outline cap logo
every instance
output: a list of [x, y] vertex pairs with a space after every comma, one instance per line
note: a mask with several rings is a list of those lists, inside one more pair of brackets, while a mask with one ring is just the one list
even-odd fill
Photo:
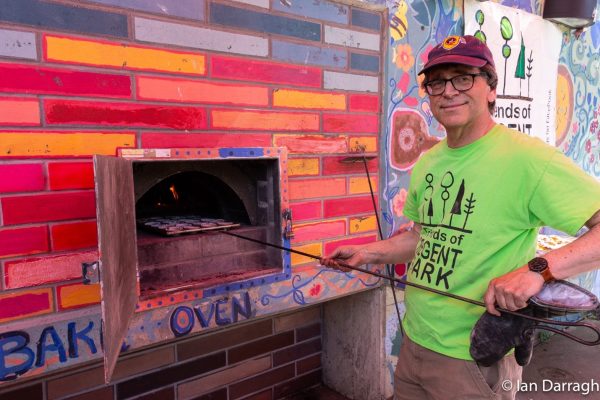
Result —
[[448, 36], [442, 43], [442, 47], [446, 50], [450, 50], [454, 48], [460, 43], [461, 39], [459, 36]]

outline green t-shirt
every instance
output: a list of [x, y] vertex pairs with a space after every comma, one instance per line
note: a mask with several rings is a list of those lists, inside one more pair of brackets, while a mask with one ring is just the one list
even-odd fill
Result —
[[[549, 226], [574, 235], [600, 207], [600, 183], [583, 171], [557, 149], [539, 140], [497, 124], [482, 138], [462, 148], [449, 148], [445, 139], [429, 150], [416, 164], [413, 170], [404, 213], [408, 218], [423, 225], [416, 254], [407, 271], [408, 281], [481, 301], [490, 280], [522, 266], [535, 255], [536, 241], [539, 226]], [[451, 357], [470, 360], [469, 349], [471, 329], [483, 312], [484, 308], [407, 286], [405, 295], [406, 311], [404, 325], [407, 335], [415, 342], [434, 351]]]

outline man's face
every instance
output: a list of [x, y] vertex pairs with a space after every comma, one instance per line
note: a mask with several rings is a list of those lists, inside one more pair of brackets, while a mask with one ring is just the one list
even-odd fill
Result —
[[[455, 89], [450, 82], [446, 82], [445, 91], [441, 94], [436, 96], [430, 95], [430, 103], [432, 112], [434, 116], [447, 130], [450, 129], [485, 121], [489, 118], [488, 102], [496, 101], [496, 89], [492, 90], [488, 84], [486, 76], [475, 76], [472, 88], [462, 92]], [[477, 74], [482, 71], [478, 68], [455, 64], [449, 64], [435, 67], [427, 73], [426, 82], [438, 79], [450, 79], [456, 76], [464, 74]]]

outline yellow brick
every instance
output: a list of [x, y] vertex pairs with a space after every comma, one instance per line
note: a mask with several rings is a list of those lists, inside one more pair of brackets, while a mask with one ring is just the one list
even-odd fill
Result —
[[[310, 254], [321, 257], [322, 255], [322, 243], [313, 243], [309, 244], [295, 247], [292, 249], [300, 251]], [[318, 261], [313, 258], [293, 253], [291, 253], [291, 260], [292, 266], [303, 264], [310, 262], [314, 262]]]
[[363, 232], [372, 231], [377, 229], [376, 217], [374, 216], [375, 215], [371, 216], [351, 218], [349, 228], [350, 226], [350, 234], [353, 234]]
[[109, 155], [115, 155], [117, 147], [135, 147], [135, 134], [130, 134], [70, 132], [66, 133], [12, 132], [0, 132], [0, 157], [6, 157], [39, 156], [43, 157], [64, 156], [89, 156], [94, 154]]
[[369, 136], [365, 137], [350, 137], [349, 141], [349, 145], [350, 151], [354, 151], [359, 152], [363, 151], [368, 152], [377, 152], [377, 138], [373, 136]]
[[[370, 193], [369, 185], [368, 181], [366, 177], [349, 177], [349, 193], [352, 194], [366, 193]], [[371, 181], [372, 188], [374, 193], [377, 193], [377, 181], [376, 177], [371, 177], [370, 181]]]
[[297, 159], [288, 159], [288, 176], [307, 175], [319, 175], [319, 158], [299, 158]]
[[323, 93], [306, 91], [280, 89], [273, 92], [273, 105], [276, 107], [285, 107], [307, 109], [346, 110], [346, 96], [343, 94]]
[[92, 41], [46, 35], [45, 41], [47, 60], [92, 65], [106, 66], [127, 69], [135, 69], [176, 72], [201, 75], [206, 75], [206, 56], [197, 54], [163, 50], [105, 42]]

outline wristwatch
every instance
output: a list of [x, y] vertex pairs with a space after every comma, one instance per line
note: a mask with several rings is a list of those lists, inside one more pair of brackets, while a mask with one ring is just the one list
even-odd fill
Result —
[[546, 259], [542, 257], [535, 257], [528, 262], [528, 266], [530, 271], [538, 273], [543, 277], [545, 283], [547, 283], [555, 280], [555, 279], [550, 270]]

